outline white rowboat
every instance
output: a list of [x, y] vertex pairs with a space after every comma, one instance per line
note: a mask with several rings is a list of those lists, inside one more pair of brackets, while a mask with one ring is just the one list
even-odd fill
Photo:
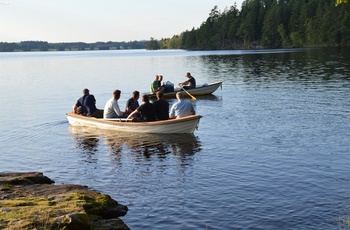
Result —
[[[212, 83], [203, 85], [196, 88], [190, 89], [186, 89], [186, 91], [190, 94], [194, 96], [208, 95], [213, 93], [214, 92], [221, 86], [223, 81], [219, 81]], [[166, 92], [163, 94], [165, 98], [168, 98], [175, 97], [177, 92], [178, 92], [182, 89], [180, 88], [172, 92]], [[150, 97], [156, 97], [156, 95], [154, 94], [146, 94]], [[185, 93], [184, 94], [185, 96], [189, 96]]]
[[201, 115], [191, 115], [183, 118], [179, 118], [160, 121], [146, 122], [133, 122], [129, 120], [125, 119], [98, 119], [93, 117], [89, 117], [73, 113], [67, 113], [66, 115], [69, 123], [73, 126], [81, 126], [92, 127], [109, 130], [112, 130], [120, 132], [148, 133], [193, 133], [198, 126]]

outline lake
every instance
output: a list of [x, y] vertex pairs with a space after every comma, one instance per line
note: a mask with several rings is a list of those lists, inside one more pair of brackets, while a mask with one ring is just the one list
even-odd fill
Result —
[[[198, 51], [168, 50], [156, 51], [134, 50], [12, 53], [0, 53], [0, 100], [2, 107], [0, 133], [0, 159], [2, 172], [24, 171], [40, 171], [58, 184], [69, 183], [86, 185], [93, 189], [106, 194], [129, 208], [127, 215], [120, 218], [132, 229], [343, 229], [348, 229], [343, 220], [350, 217], [350, 118], [350, 48], [333, 48], [329, 49], [298, 49], [235, 51]], [[150, 84], [156, 74], [163, 74], [164, 80], [176, 84], [185, 80], [185, 74], [188, 70], [200, 84], [223, 80], [223, 86], [210, 96], [198, 97], [193, 103], [197, 113], [203, 116], [194, 135], [148, 135], [121, 133], [84, 128], [70, 127], [65, 116], [82, 94], [83, 88], [89, 88], [97, 101], [97, 107], [102, 109], [114, 90], [119, 88], [122, 92], [119, 104], [122, 110], [132, 91], [148, 92]], [[171, 105], [175, 99], [169, 99]]]

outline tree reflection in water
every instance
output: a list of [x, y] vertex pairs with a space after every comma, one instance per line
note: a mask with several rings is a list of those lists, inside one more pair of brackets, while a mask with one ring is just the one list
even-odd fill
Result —
[[81, 130], [78, 131], [74, 129], [74, 127], [69, 126], [69, 133], [74, 134], [73, 136], [76, 142], [76, 146], [77, 148], [82, 150], [82, 154], [86, 157], [86, 162], [91, 163], [95, 163], [97, 162], [97, 158], [93, 155], [97, 152], [98, 152], [99, 139], [97, 138], [93, 135], [89, 135], [88, 133], [84, 132]]
[[97, 129], [86, 127], [78, 127], [70, 126], [69, 131], [74, 137], [77, 143], [77, 147], [82, 150], [83, 153], [93, 154], [102, 150], [98, 150], [97, 146], [105, 141], [113, 161], [120, 164], [124, 154], [133, 155], [136, 161], [151, 160], [156, 157], [159, 160], [164, 160], [169, 154], [177, 156], [180, 161], [184, 164], [188, 164], [191, 156], [201, 150], [201, 144], [197, 137], [192, 134], [152, 134], [122, 133], [118, 133], [114, 131]]

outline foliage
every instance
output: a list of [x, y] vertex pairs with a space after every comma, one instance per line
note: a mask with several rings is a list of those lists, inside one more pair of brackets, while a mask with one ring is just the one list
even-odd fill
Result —
[[187, 31], [168, 39], [161, 39], [159, 43], [161, 49], [213, 50], [228, 49], [269, 48], [317, 47], [340, 46], [346, 46], [350, 45], [350, 4], [339, 4], [347, 2], [347, 0], [336, 0], [337, 7], [333, 1], [323, 0], [254, 0], [244, 0], [240, 12], [235, 5], [221, 12], [216, 5], [211, 11], [208, 18], [198, 28]]
[[237, 8], [235, 4], [229, 8], [225, 8], [222, 13], [216, 5], [210, 12], [209, 17], [197, 28], [193, 28], [190, 31], [186, 30], [179, 35], [175, 35], [171, 38], [163, 38], [159, 41], [151, 37], [150, 41], [108, 42], [85, 43], [81, 42], [71, 43], [51, 43], [39, 41], [26, 41], [18, 43], [8, 43], [0, 42], [0, 52], [27, 51], [44, 51], [55, 50], [59, 51], [72, 50], [100, 50], [123, 49], [147, 49], [151, 50], [166, 49], [209, 50], [236, 49], [265, 48], [321, 47], [338, 46], [350, 46], [350, 4], [343, 4], [349, 0], [337, 0], [333, 1], [325, 0], [245, 0], [240, 11]]
[[157, 50], [159, 49], [159, 45], [157, 40], [156, 40], [152, 37], [151, 36], [150, 41], [149, 40], [146, 44], [146, 49], [151, 50]]
[[335, 5], [337, 6], [342, 3], [346, 3], [349, 1], [347, 0], [336, 0], [336, 4]]

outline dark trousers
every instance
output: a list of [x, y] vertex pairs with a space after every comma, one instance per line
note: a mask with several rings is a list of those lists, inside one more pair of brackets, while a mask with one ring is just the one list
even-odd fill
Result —
[[93, 117], [98, 118], [103, 118], [103, 110], [98, 109], [89, 116]]

